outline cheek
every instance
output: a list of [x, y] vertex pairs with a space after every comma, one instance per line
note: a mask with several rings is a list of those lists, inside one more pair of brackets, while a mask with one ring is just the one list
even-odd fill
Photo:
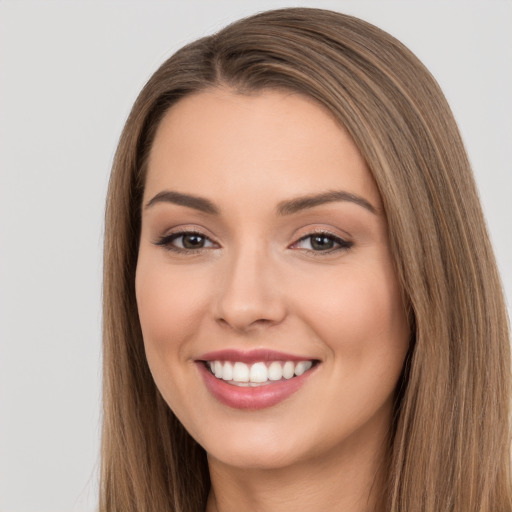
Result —
[[[325, 417], [330, 419], [334, 429], [332, 435], [336, 436], [336, 428], [343, 428], [346, 433], [354, 431], [368, 422], [375, 415], [385, 422], [389, 421], [394, 393], [403, 366], [409, 343], [409, 328], [399, 289], [393, 271], [385, 267], [374, 269], [351, 266], [349, 273], [340, 272], [327, 281], [329, 293], [317, 282], [311, 285], [309, 294], [304, 294], [303, 310], [307, 316], [307, 324], [314, 330], [313, 337], [328, 348], [329, 356], [324, 370], [330, 383], [324, 406]], [[331, 406], [337, 402], [337, 409]]]
[[384, 362], [400, 367], [408, 346], [409, 330], [400, 292], [393, 270], [385, 266], [374, 268], [352, 266], [344, 271], [335, 273], [331, 276], [308, 283], [308, 294], [302, 293], [303, 300], [302, 307], [308, 323], [314, 331], [315, 337], [327, 345], [334, 357], [338, 357], [347, 371], [353, 373], [365, 367], [370, 369], [374, 363], [373, 372], [383, 367]]
[[138, 310], [141, 324], [145, 339], [152, 340], [169, 340], [169, 335], [186, 331], [195, 324], [199, 310], [203, 301], [205, 290], [199, 287], [197, 282], [192, 281], [186, 272], [172, 271], [159, 264], [139, 258], [136, 275], [136, 294]]
[[149, 367], [156, 385], [168, 405], [180, 419], [187, 418], [188, 410], [186, 397], [191, 393], [187, 386], [187, 373], [192, 365], [189, 340], [192, 339], [201, 321], [208, 291], [198, 286], [199, 282], [195, 281], [184, 271], [171, 270], [168, 265], [139, 257], [136, 275], [136, 297], [146, 356]]
[[[140, 257], [136, 275], [136, 293], [139, 316], [147, 358], [155, 380], [159, 382], [159, 374], [167, 372], [166, 367], [173, 366], [176, 372], [180, 372], [179, 362], [186, 362], [189, 355], [186, 351], [187, 347], [186, 341], [202, 321], [204, 308], [207, 303], [208, 290], [200, 286], [201, 280], [192, 277], [189, 271], [172, 270], [164, 264]], [[207, 279], [201, 282], [208, 283]]]

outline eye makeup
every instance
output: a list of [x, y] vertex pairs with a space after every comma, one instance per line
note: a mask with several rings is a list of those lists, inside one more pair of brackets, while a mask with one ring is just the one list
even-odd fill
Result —
[[[203, 233], [197, 230], [182, 230], [158, 238], [153, 244], [170, 251], [181, 254], [196, 254], [201, 251], [215, 249], [221, 247], [216, 243]], [[318, 255], [331, 254], [338, 251], [347, 250], [353, 246], [353, 242], [345, 240], [334, 234], [324, 230], [317, 230], [307, 234], [291, 244], [289, 248], [293, 250], [301, 250]]]

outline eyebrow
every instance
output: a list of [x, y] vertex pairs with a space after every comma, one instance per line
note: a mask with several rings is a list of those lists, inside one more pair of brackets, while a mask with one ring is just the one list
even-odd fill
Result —
[[[298, 197], [278, 203], [276, 210], [277, 214], [281, 216], [291, 215], [300, 211], [333, 202], [350, 202], [362, 207], [374, 214], [377, 214], [377, 209], [368, 201], [362, 197], [345, 191], [328, 191], [322, 193]], [[146, 209], [158, 203], [170, 203], [195, 209], [211, 215], [219, 215], [220, 211], [210, 200], [198, 196], [165, 190], [157, 194], [149, 201], [145, 204]]]
[[293, 199], [280, 202], [277, 206], [277, 211], [279, 215], [290, 215], [302, 210], [333, 202], [349, 202], [354, 203], [366, 209], [372, 213], [377, 215], [377, 209], [368, 201], [362, 197], [345, 191], [328, 191], [323, 193], [299, 197]]
[[181, 193], [174, 191], [162, 191], [153, 197], [145, 206], [146, 209], [158, 203], [169, 203], [189, 207], [211, 215], [217, 215], [220, 213], [218, 208], [209, 200], [201, 197]]

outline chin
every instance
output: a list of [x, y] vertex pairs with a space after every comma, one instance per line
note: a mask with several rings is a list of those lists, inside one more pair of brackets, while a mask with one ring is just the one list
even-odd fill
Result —
[[314, 425], [305, 425], [305, 429], [297, 429], [297, 422], [285, 422], [281, 415], [282, 422], [274, 420], [270, 423], [266, 421], [259, 422], [254, 419], [230, 425], [224, 424], [220, 435], [216, 435], [212, 430], [207, 437], [199, 440], [201, 445], [205, 448], [209, 458], [228, 466], [251, 470], [275, 470], [288, 468], [319, 456], [323, 452], [327, 452], [326, 448], [332, 447], [332, 442], [323, 432], [325, 446], [318, 441], [318, 433]]
[[286, 468], [292, 466], [300, 460], [300, 454], [297, 453], [297, 449], [290, 450], [276, 442], [260, 443], [248, 443], [246, 439], [244, 443], [230, 444], [230, 446], [214, 447], [211, 451], [207, 450], [208, 459], [212, 458], [224, 465], [240, 469], [251, 470], [276, 470]]

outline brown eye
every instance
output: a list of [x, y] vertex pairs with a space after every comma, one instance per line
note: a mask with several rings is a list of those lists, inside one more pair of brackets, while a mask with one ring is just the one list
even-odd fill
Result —
[[178, 232], [163, 237], [155, 242], [155, 245], [164, 247], [166, 249], [178, 252], [192, 252], [196, 250], [215, 248], [217, 245], [206, 236], [200, 233], [192, 232]]
[[186, 234], [181, 236], [177, 238], [182, 238], [182, 244], [183, 248], [190, 249], [195, 249], [204, 247], [206, 238], [200, 235], [196, 234]]
[[307, 251], [321, 253], [321, 252], [328, 253], [334, 252], [340, 250], [347, 250], [354, 244], [330, 233], [313, 233], [302, 238], [292, 246], [294, 248], [303, 249]]
[[311, 241], [310, 241], [312, 249], [320, 251], [325, 250], [332, 249], [335, 244], [334, 240], [330, 237], [323, 235], [315, 235], [310, 237]]

